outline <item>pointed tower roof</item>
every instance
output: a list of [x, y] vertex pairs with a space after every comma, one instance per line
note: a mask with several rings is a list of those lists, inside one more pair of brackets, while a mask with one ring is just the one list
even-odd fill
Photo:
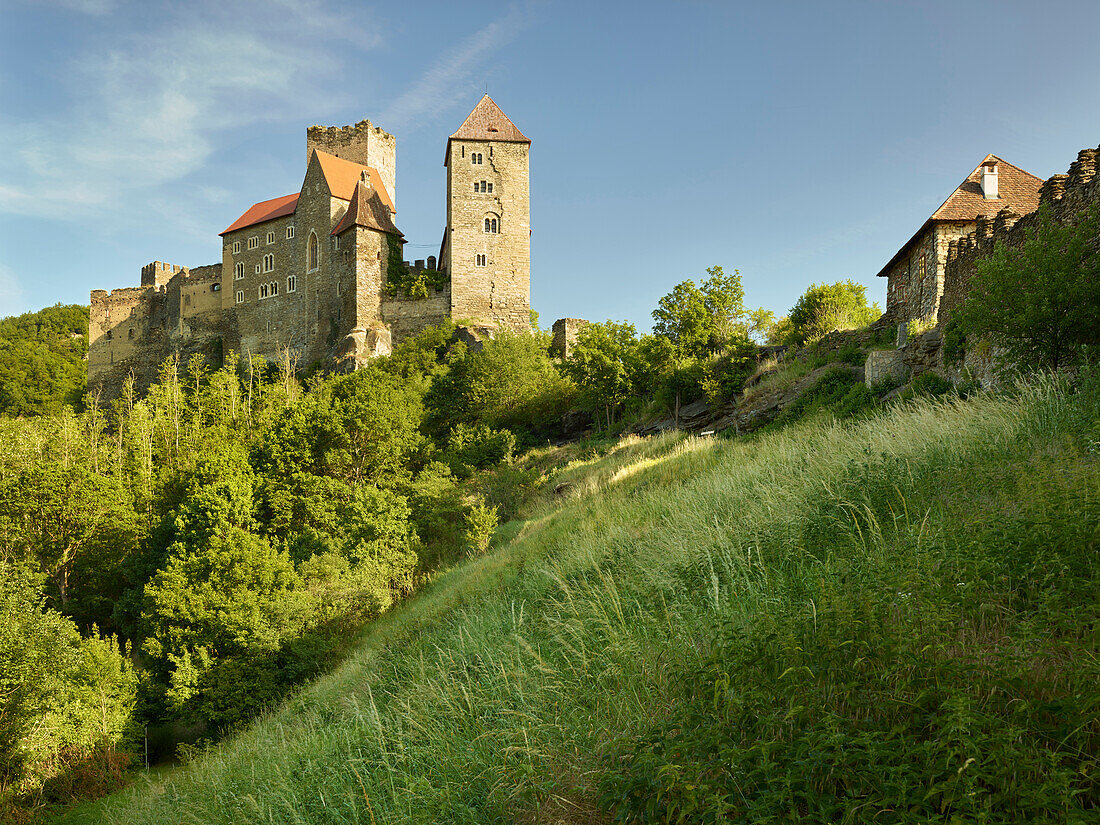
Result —
[[351, 196], [347, 211], [332, 231], [331, 235], [338, 235], [353, 226], [359, 226], [404, 237], [393, 223], [389, 207], [382, 199], [378, 191], [373, 187], [370, 172], [375, 171], [366, 167]]
[[495, 102], [486, 94], [477, 104], [458, 130], [449, 139], [497, 141], [531, 143], [530, 139], [525, 136], [503, 112]]

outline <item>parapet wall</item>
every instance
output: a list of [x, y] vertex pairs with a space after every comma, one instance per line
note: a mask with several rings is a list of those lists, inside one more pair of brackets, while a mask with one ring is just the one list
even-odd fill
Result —
[[[1019, 247], [1040, 221], [1039, 212], [1033, 212], [1025, 216], [1020, 216], [1005, 208], [992, 219], [978, 217], [976, 231], [949, 244], [944, 277], [944, 289], [937, 322], [943, 326], [966, 297], [979, 260], [992, 253], [996, 245], [1003, 244], [1009, 247]], [[1100, 153], [1099, 149], [1082, 149], [1066, 174], [1055, 175], [1045, 181], [1040, 190], [1040, 211], [1049, 210], [1054, 220], [1066, 225], [1075, 223], [1081, 212], [1100, 203], [1100, 179], [1096, 175], [1096, 166]]]

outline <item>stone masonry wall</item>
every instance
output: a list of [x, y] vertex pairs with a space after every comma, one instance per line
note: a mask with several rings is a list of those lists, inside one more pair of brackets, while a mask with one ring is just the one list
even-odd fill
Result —
[[567, 359], [581, 329], [590, 323], [586, 320], [574, 318], [565, 318], [556, 320], [552, 326], [552, 338], [551, 349], [563, 359]]
[[[451, 281], [451, 315], [457, 320], [485, 321], [525, 331], [530, 325], [530, 235], [528, 143], [451, 140], [448, 161], [448, 264]], [[486, 218], [498, 220], [498, 234], [486, 233], [483, 226]], [[493, 192], [473, 192], [474, 184], [484, 180], [492, 184]], [[482, 156], [483, 164], [472, 164], [471, 157], [475, 151]], [[477, 265], [477, 255], [486, 255], [486, 265]]]
[[409, 299], [401, 297], [386, 297], [382, 304], [382, 319], [391, 326], [393, 344], [421, 331], [426, 326], [437, 325], [447, 318], [451, 304], [451, 290], [446, 286], [442, 291], [430, 294], [428, 298], [416, 299]]
[[[942, 326], [966, 297], [979, 259], [990, 254], [998, 242], [1015, 248], [1024, 242], [1029, 231], [1039, 224], [1039, 212], [1020, 217], [1005, 208], [993, 220], [979, 218], [974, 232], [950, 243], [945, 271], [944, 289], [938, 321]], [[1068, 174], [1051, 176], [1040, 189], [1040, 209], [1049, 208], [1055, 220], [1065, 224], [1073, 223], [1080, 211], [1100, 204], [1100, 179], [1096, 175], [1096, 165], [1100, 149], [1084, 149], [1070, 166]]]

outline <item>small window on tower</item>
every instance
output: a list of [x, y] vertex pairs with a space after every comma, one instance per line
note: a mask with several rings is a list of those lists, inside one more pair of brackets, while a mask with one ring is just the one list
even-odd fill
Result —
[[244, 276], [244, 264], [240, 262], [235, 264], [234, 271], [234, 279], [242, 279]]
[[490, 182], [487, 185], [488, 189], [488, 193], [492, 193], [493, 191], [493, 184], [494, 183]]
[[235, 294], [236, 303], [240, 304], [244, 302], [244, 291], [237, 291]]

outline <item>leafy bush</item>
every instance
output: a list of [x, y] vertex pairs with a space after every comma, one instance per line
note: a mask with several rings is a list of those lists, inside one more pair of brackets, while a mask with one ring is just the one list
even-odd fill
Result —
[[849, 280], [831, 284], [813, 284], [800, 298], [789, 314], [786, 324], [772, 332], [769, 340], [776, 339], [775, 343], [800, 345], [815, 340], [835, 330], [855, 329], [868, 325], [882, 314], [877, 304], [868, 305], [866, 301], [866, 288]]
[[494, 430], [485, 424], [469, 425], [459, 423], [452, 430], [448, 438], [444, 455], [453, 472], [460, 477], [467, 477], [475, 470], [487, 468], [511, 460], [515, 451], [516, 441], [514, 434], [507, 430]]
[[1095, 241], [1100, 232], [1100, 210], [1093, 208], [1079, 216], [1076, 225], [1063, 226], [1053, 216], [1046, 205], [1039, 210], [1037, 224], [1028, 228], [1026, 241], [1016, 249], [999, 243], [990, 256], [979, 259], [965, 300], [953, 316], [961, 334], [971, 339], [985, 335], [1007, 350], [1009, 358], [1025, 367], [1056, 369], [1081, 362], [1088, 350], [1100, 344], [1100, 260]]
[[469, 554], [476, 555], [484, 553], [488, 548], [498, 524], [498, 515], [495, 507], [490, 507], [483, 500], [479, 500], [469, 507], [465, 519], [465, 538]]

